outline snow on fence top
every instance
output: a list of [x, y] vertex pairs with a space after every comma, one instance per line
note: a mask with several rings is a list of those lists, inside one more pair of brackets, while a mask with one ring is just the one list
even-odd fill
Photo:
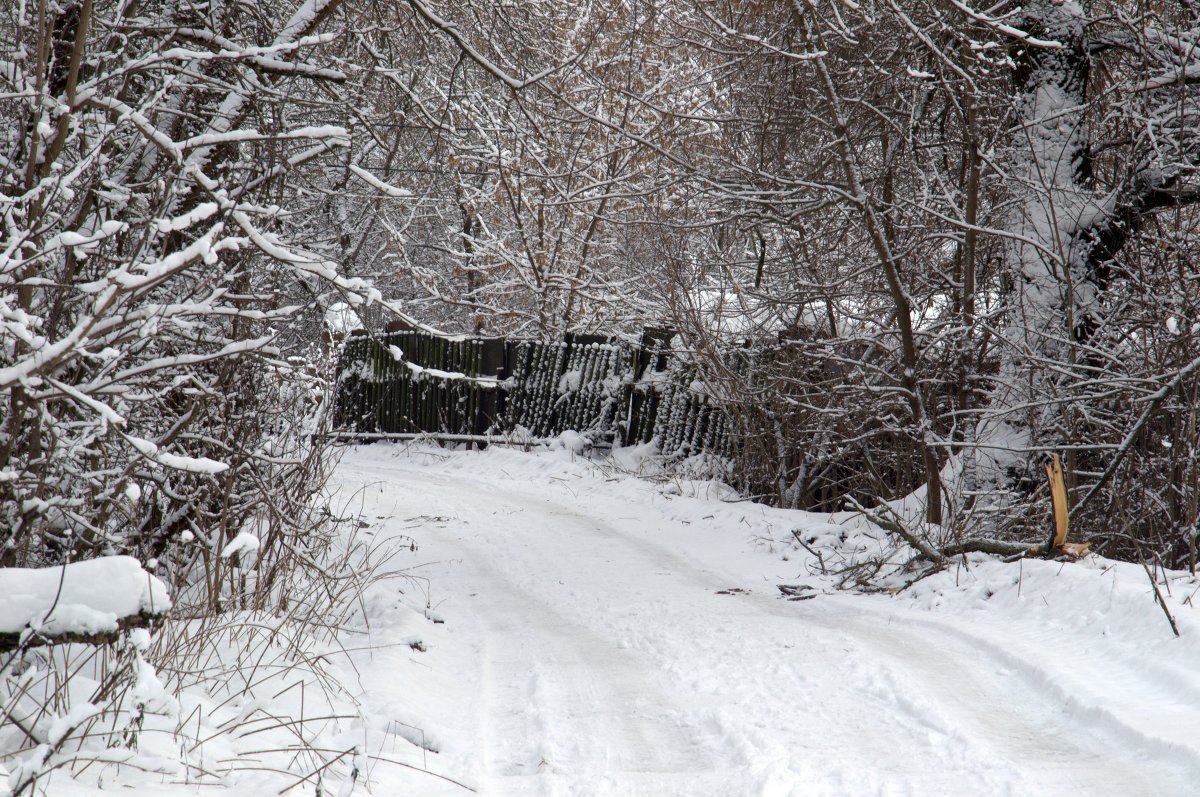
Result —
[[41, 569], [9, 568], [0, 569], [0, 650], [11, 650], [23, 645], [37, 645], [57, 641], [111, 641], [119, 630], [142, 626], [163, 615], [172, 605], [164, 583], [143, 569], [136, 559], [126, 556], [112, 556]]

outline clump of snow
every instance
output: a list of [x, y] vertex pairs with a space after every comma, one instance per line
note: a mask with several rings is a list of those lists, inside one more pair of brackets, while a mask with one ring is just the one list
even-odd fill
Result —
[[[139, 655], [135, 663], [136, 669], [133, 695], [135, 704], [143, 706], [145, 711], [165, 717], [177, 717], [179, 713], [179, 701], [168, 692], [159, 678], [156, 669]], [[131, 640], [140, 654], [145, 652], [149, 645], [149, 634], [143, 629], [136, 629], [131, 634]]]
[[592, 445], [590, 438], [576, 431], [566, 430], [559, 435], [549, 440], [546, 445], [552, 450], [566, 450], [575, 455], [581, 455], [590, 449]]
[[69, 633], [88, 634], [117, 630], [117, 619], [143, 614], [162, 614], [172, 606], [167, 589], [159, 579], [145, 571], [136, 559], [126, 556], [112, 556], [41, 569], [11, 568], [0, 569], [0, 633], [17, 633], [28, 627], [53, 635]]
[[557, 388], [558, 394], [565, 394], [578, 392], [582, 383], [582, 372], [577, 369], [572, 369], [564, 373], [560, 379]]
[[399, 347], [389, 346], [393, 357], [398, 361], [402, 361], [406, 368], [413, 374], [413, 378], [417, 380], [429, 378], [447, 381], [465, 381], [470, 382], [483, 389], [493, 389], [499, 387], [510, 389], [514, 383], [512, 379], [500, 380], [489, 377], [473, 377], [461, 372], [450, 372], [434, 368], [420, 366], [410, 361], [402, 360], [403, 354]]
[[662, 471], [662, 460], [656, 441], [651, 441], [630, 446], [614, 448], [611, 455], [614, 463], [621, 469], [627, 472], [642, 475], [652, 475]]
[[406, 189], [395, 186], [380, 179], [368, 171], [351, 163], [349, 168], [353, 173], [373, 187], [377, 189], [386, 195], [393, 198], [408, 198], [412, 197], [412, 192]]
[[126, 439], [141, 453], [149, 459], [161, 465], [172, 469], [196, 473], [209, 474], [220, 473], [228, 469], [229, 465], [206, 457], [194, 457], [171, 454], [163, 451], [153, 442], [127, 434]]
[[324, 319], [325, 326], [332, 335], [344, 337], [350, 333], [364, 328], [364, 324], [361, 318], [349, 304], [344, 302], [340, 302], [331, 305], [326, 311]]
[[260, 546], [260, 542], [257, 536], [249, 532], [243, 531], [235, 536], [221, 551], [221, 558], [228, 558], [236, 554], [257, 552]]

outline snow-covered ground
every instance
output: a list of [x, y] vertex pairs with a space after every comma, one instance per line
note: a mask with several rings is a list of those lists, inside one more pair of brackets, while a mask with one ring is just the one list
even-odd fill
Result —
[[[639, 479], [561, 451], [532, 454], [496, 447], [482, 453], [375, 444], [348, 450], [337, 472], [343, 502], [366, 515], [376, 536], [410, 535], [418, 545], [416, 579], [380, 587], [368, 607], [375, 650], [357, 654], [371, 793], [441, 795], [741, 795], [1192, 795], [1200, 788], [1200, 631], [1191, 599], [1200, 583], [1176, 574], [1161, 587], [1183, 635], [1174, 638], [1142, 568], [1093, 558], [1077, 563], [979, 561], [927, 579], [895, 596], [835, 593], [828, 578], [812, 574], [810, 555], [791, 543], [793, 529], [818, 545], [872, 545], [856, 521], [777, 510], [741, 501], [711, 483]], [[776, 588], [781, 583], [812, 588], [813, 600], [786, 600]]]
[[[1091, 558], [1076, 563], [975, 561], [926, 579], [894, 595], [837, 591], [830, 576], [815, 573], [814, 551], [830, 566], [883, 546], [882, 533], [855, 519], [776, 510], [740, 500], [715, 483], [632, 476], [640, 452], [619, 451], [620, 464], [577, 457], [566, 439], [559, 450], [530, 453], [497, 447], [481, 452], [382, 444], [347, 449], [335, 476], [335, 510], [364, 518], [358, 529], [382, 550], [403, 545], [391, 564], [406, 568], [406, 576], [373, 585], [338, 646], [313, 651], [310, 660], [343, 677], [352, 694], [325, 707], [302, 671], [263, 672], [252, 701], [235, 688], [183, 695], [181, 712], [203, 741], [188, 742], [168, 727], [142, 733], [148, 752], [167, 756], [173, 744], [193, 763], [182, 776], [91, 766], [71, 780], [61, 771], [41, 785], [46, 795], [254, 795], [510, 795], [931, 796], [1194, 795], [1200, 789], [1200, 625], [1192, 603], [1200, 582], [1181, 574], [1160, 575], [1160, 589], [1183, 635], [1174, 637], [1142, 567]], [[300, 735], [325, 759], [292, 752]]]

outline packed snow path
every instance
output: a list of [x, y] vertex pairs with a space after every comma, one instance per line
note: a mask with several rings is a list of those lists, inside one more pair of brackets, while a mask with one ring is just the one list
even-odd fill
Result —
[[[1016, 590], [1009, 603], [932, 611], [919, 599], [836, 594], [795, 602], [780, 599], [776, 582], [804, 583], [826, 591], [782, 541], [814, 516], [673, 495], [691, 487], [612, 477], [562, 454], [536, 457], [509, 451], [437, 453], [371, 445], [346, 453], [337, 478], [368, 519], [380, 519], [376, 535], [408, 534], [417, 541], [430, 604], [442, 624], [425, 628], [422, 654], [403, 646], [381, 649], [360, 666], [365, 701], [399, 734], [439, 753], [394, 744], [386, 756], [445, 775], [488, 795], [1191, 795], [1200, 777], [1200, 678], [1132, 638], [1118, 644], [1103, 618], [1054, 620], [1038, 584], [1055, 572], [1017, 574], [1015, 565], [967, 575], [980, 592], [956, 591], [951, 576], [945, 595], [971, 605], [1003, 588]], [[390, 774], [377, 765], [371, 777], [386, 784], [393, 776], [420, 794], [467, 794], [463, 788], [412, 770]], [[1171, 636], [1152, 602], [1137, 603], [1150, 639]], [[1075, 567], [1098, 585], [1110, 573], [1138, 590], [1127, 569]], [[412, 627], [376, 611], [376, 642]], [[1112, 623], [1124, 622], [1126, 604], [1109, 596]]]

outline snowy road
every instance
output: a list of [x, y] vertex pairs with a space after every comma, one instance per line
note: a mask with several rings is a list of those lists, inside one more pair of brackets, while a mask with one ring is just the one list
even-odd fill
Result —
[[[776, 582], [823, 584], [756, 536], [783, 539], [806, 515], [672, 495], [660, 485], [612, 477], [563, 455], [530, 456], [508, 451], [414, 454], [376, 445], [347, 453], [337, 477], [369, 518], [382, 518], [377, 534], [407, 533], [416, 538], [433, 609], [446, 623], [426, 628], [427, 653], [379, 652], [360, 665], [365, 702], [375, 705], [380, 721], [418, 727], [425, 746], [439, 751], [405, 759], [491, 795], [1191, 795], [1200, 779], [1200, 678], [1187, 670], [1187, 646], [1154, 656], [1136, 639], [1115, 645], [1105, 623], [1121, 621], [1121, 602], [1108, 620], [1055, 622], [1032, 574], [1008, 604], [968, 611], [931, 611], [919, 601], [839, 594], [798, 602], [779, 599]], [[466, 794], [465, 789], [420, 773], [379, 765], [371, 777], [425, 794]], [[411, 619], [390, 628], [388, 614], [377, 612], [376, 635], [411, 633]], [[392, 745], [392, 761], [417, 747]], [[1147, 602], [1144, 623], [1159, 623]], [[1166, 626], [1145, 632], [1160, 639]], [[1039, 607], [1018, 613], [1009, 606]]]

